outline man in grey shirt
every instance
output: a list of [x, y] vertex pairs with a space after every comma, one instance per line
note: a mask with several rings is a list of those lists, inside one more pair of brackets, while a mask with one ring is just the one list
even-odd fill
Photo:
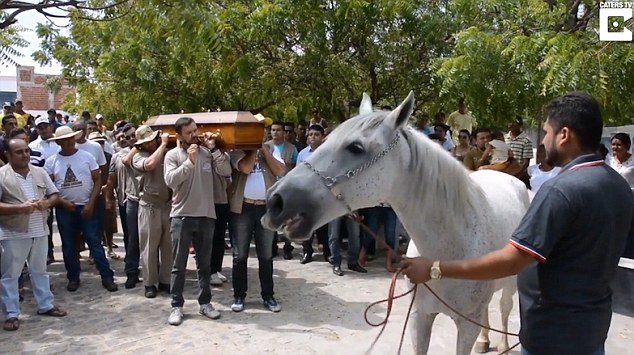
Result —
[[167, 322], [172, 325], [182, 324], [183, 291], [185, 280], [185, 275], [190, 243], [193, 244], [196, 256], [199, 291], [198, 301], [200, 306], [200, 314], [212, 319], [220, 318], [220, 314], [211, 304], [211, 291], [210, 287], [212, 243], [216, 216], [215, 211], [213, 187], [214, 180], [213, 171], [222, 177], [230, 177], [231, 168], [228, 156], [220, 152], [215, 145], [215, 136], [208, 133], [204, 135], [204, 140], [200, 142], [195, 121], [189, 117], [180, 117], [174, 125], [180, 145], [166, 153], [164, 165], [164, 175], [166, 184], [173, 191], [170, 228], [174, 260], [170, 282], [172, 310]]

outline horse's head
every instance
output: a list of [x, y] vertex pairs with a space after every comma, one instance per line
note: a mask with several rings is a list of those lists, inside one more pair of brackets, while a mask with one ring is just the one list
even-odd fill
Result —
[[407, 98], [393, 111], [374, 111], [370, 97], [365, 93], [359, 109], [359, 114], [343, 123], [328, 136], [326, 140], [309, 158], [305, 163], [297, 166], [267, 192], [267, 212], [262, 219], [263, 226], [270, 229], [284, 229], [286, 235], [292, 239], [307, 239], [314, 230], [336, 218], [361, 208], [373, 207], [385, 202], [397, 171], [399, 157], [397, 152], [404, 142], [398, 143], [405, 139], [399, 132], [406, 125], [414, 107], [414, 97], [411, 91]]

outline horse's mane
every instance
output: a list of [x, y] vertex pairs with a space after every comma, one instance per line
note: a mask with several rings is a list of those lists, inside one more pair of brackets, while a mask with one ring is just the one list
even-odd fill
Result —
[[407, 143], [411, 153], [409, 163], [407, 167], [411, 172], [418, 173], [420, 178], [425, 183], [414, 184], [412, 194], [433, 201], [433, 205], [439, 208], [446, 208], [447, 213], [453, 214], [457, 217], [466, 217], [470, 210], [486, 207], [478, 205], [484, 200], [484, 192], [469, 176], [468, 170], [456, 159], [447, 152], [438, 144], [428, 139], [425, 134], [410, 127], [406, 127], [399, 130]]
[[[427, 206], [443, 210], [455, 218], [463, 219], [475, 209], [484, 208], [481, 204], [484, 200], [484, 194], [481, 188], [469, 178], [467, 169], [438, 144], [428, 139], [426, 135], [408, 126], [397, 129], [403, 138], [398, 145], [406, 144], [410, 152], [409, 157], [404, 158], [405, 168], [414, 176], [418, 176], [417, 181], [410, 184], [409, 195], [417, 197], [421, 207]], [[370, 131], [376, 129], [384, 123], [385, 117], [391, 112], [375, 110], [371, 113], [355, 117], [342, 123], [339, 129], [334, 130], [330, 135], [330, 139], [338, 140], [344, 138], [349, 132], [358, 131]]]

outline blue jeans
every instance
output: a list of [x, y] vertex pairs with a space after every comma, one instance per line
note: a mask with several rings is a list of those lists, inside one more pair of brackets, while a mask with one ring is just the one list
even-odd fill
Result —
[[105, 255], [101, 240], [101, 234], [99, 234], [99, 217], [94, 213], [90, 218], [84, 219], [81, 214], [84, 208], [84, 205], [76, 205], [74, 212], [69, 212], [60, 207], [56, 207], [55, 212], [59, 231], [62, 242], [62, 248], [65, 267], [67, 271], [67, 278], [71, 281], [79, 281], [81, 269], [75, 244], [75, 236], [80, 232], [82, 233], [84, 240], [88, 247], [103, 281], [108, 280], [113, 280], [114, 273], [111, 269]]
[[[379, 228], [382, 223], [384, 226], [384, 234], [387, 245], [395, 250], [396, 248], [396, 232], [397, 216], [393, 209], [389, 207], [374, 207], [365, 210], [366, 221], [365, 222], [370, 230], [371, 230], [376, 234], [378, 234]], [[371, 249], [372, 246], [375, 242], [371, 236], [367, 235], [363, 242], [363, 246], [366, 251]]]
[[193, 246], [195, 251], [198, 283], [199, 287], [198, 303], [202, 305], [210, 303], [212, 297], [210, 285], [211, 269], [211, 259], [215, 219], [203, 217], [172, 217], [171, 222], [170, 231], [172, 243], [173, 259], [173, 264], [170, 281], [170, 290], [172, 298], [171, 307], [183, 307], [184, 302], [183, 293], [185, 283], [187, 262], [189, 255], [189, 250], [190, 242]]
[[38, 312], [46, 312], [53, 308], [53, 303], [54, 297], [50, 290], [49, 277], [46, 266], [48, 246], [48, 239], [46, 235], [41, 237], [5, 240], [0, 241], [3, 250], [1, 262], [1, 266], [2, 274], [0, 282], [0, 299], [2, 300], [5, 319], [14, 318], [19, 317], [20, 311], [19, 304], [18, 279], [21, 275], [25, 261], [27, 262], [34, 296], [37, 306]]
[[[601, 345], [600, 349], [597, 350], [591, 353], [590, 355], [605, 355], [604, 345]], [[535, 355], [522, 347], [521, 351], [521, 355]]]
[[264, 300], [274, 296], [273, 268], [273, 260], [272, 255], [274, 232], [266, 229], [262, 227], [260, 220], [266, 211], [266, 206], [262, 206], [244, 203], [240, 214], [232, 213], [230, 225], [233, 230], [233, 260], [232, 279], [234, 291], [234, 297], [246, 297], [248, 287], [247, 272], [247, 260], [249, 252], [251, 240], [255, 238], [255, 243], [258, 262], [258, 268], [261, 290], [261, 295]]
[[358, 261], [360, 249], [360, 227], [356, 222], [346, 216], [334, 220], [328, 224], [328, 242], [332, 257], [332, 264], [335, 266], [341, 266], [340, 239], [340, 234], [341, 224], [345, 223], [347, 229], [348, 243], [348, 253], [347, 262], [349, 266], [358, 264]]
[[139, 205], [138, 201], [127, 200], [125, 204], [126, 218], [126, 226], [128, 238], [124, 240], [126, 255], [124, 260], [125, 264], [124, 272], [128, 278], [138, 277], [139, 273], [140, 248], [139, 241], [138, 214]]
[[122, 204], [118, 204], [119, 215], [121, 222], [123, 233], [124, 246], [127, 245], [128, 241], [128, 235], [127, 220], [126, 215], [127, 217], [126, 208], [126, 203]]

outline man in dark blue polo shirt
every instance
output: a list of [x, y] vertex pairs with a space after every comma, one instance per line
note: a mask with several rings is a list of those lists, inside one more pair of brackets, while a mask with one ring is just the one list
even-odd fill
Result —
[[418, 283], [441, 277], [481, 280], [501, 278], [518, 273], [518, 286], [520, 302], [522, 354], [558, 354], [597, 355], [605, 353], [604, 346], [611, 320], [612, 311], [610, 283], [614, 278], [626, 239], [632, 231], [634, 199], [628, 184], [621, 176], [605, 164], [595, 152], [600, 142], [603, 123], [598, 104], [594, 98], [584, 92], [572, 92], [555, 99], [546, 106], [547, 119], [544, 125], [545, 136], [543, 140], [549, 165], [564, 167], [559, 175], [542, 185], [525, 216], [506, 247], [481, 257], [467, 260], [433, 262], [424, 258], [404, 259], [404, 272], [413, 282]]

